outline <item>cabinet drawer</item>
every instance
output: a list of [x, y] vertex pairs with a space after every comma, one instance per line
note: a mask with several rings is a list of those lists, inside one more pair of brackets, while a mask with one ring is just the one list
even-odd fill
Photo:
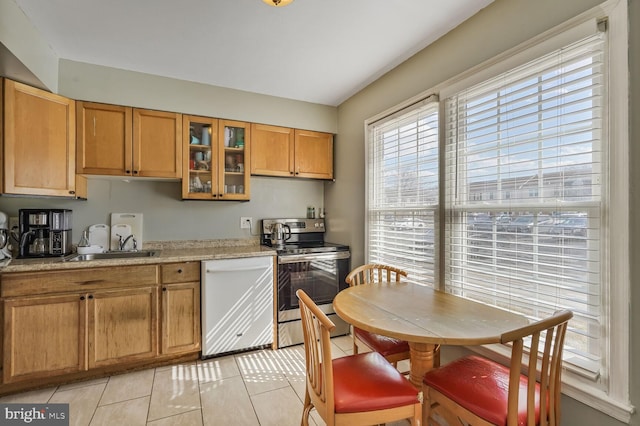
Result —
[[181, 262], [183, 263], [165, 264], [161, 265], [161, 277], [162, 283], [170, 283], [191, 282], [200, 281], [200, 262]]
[[0, 293], [2, 297], [9, 297], [29, 295], [37, 295], [72, 291], [77, 292], [136, 286], [146, 286], [158, 283], [158, 269], [156, 265], [137, 265], [135, 266], [123, 266], [107, 268], [93, 268], [59, 271], [50, 271], [3, 274], [1, 278], [1, 289]]

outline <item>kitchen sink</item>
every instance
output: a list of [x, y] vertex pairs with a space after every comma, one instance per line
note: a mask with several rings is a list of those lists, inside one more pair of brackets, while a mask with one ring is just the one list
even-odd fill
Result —
[[75, 254], [71, 256], [64, 259], [65, 262], [75, 262], [95, 260], [124, 259], [146, 257], [152, 257], [157, 255], [159, 251], [147, 250], [142, 251], [117, 251], [101, 253], [87, 254]]

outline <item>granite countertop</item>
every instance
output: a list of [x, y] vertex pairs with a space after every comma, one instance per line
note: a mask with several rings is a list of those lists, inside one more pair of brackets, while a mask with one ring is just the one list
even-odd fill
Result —
[[23, 272], [35, 272], [40, 271], [91, 268], [108, 266], [154, 264], [179, 262], [266, 256], [276, 256], [276, 251], [272, 248], [259, 245], [258, 240], [200, 240], [193, 241], [146, 242], [142, 250], [153, 250], [158, 252], [155, 256], [147, 257], [137, 257], [125, 259], [107, 259], [83, 261], [66, 262], [61, 258], [23, 259], [12, 259], [8, 265], [0, 267], [0, 273]]

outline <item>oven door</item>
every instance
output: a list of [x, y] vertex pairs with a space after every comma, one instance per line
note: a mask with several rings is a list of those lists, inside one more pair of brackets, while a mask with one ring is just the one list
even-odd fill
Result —
[[350, 267], [350, 254], [347, 250], [342, 252], [318, 253], [313, 253], [301, 255], [286, 255], [278, 257], [278, 277], [277, 281], [278, 289], [277, 299], [278, 323], [300, 319], [300, 315], [296, 291], [301, 288], [326, 314], [333, 313], [332, 302], [337, 293], [347, 287], [345, 279]]

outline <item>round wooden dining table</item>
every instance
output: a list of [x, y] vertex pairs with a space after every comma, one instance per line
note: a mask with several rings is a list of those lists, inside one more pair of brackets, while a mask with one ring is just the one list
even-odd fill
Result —
[[343, 319], [354, 326], [367, 331], [408, 341], [410, 349], [410, 381], [417, 387], [421, 387], [423, 375], [437, 364], [438, 360], [435, 350], [438, 345], [479, 345], [499, 343], [501, 334], [526, 325], [530, 322], [523, 316], [434, 289], [430, 287], [407, 282], [384, 282], [350, 287], [341, 291], [334, 299], [333, 306], [336, 313]]

